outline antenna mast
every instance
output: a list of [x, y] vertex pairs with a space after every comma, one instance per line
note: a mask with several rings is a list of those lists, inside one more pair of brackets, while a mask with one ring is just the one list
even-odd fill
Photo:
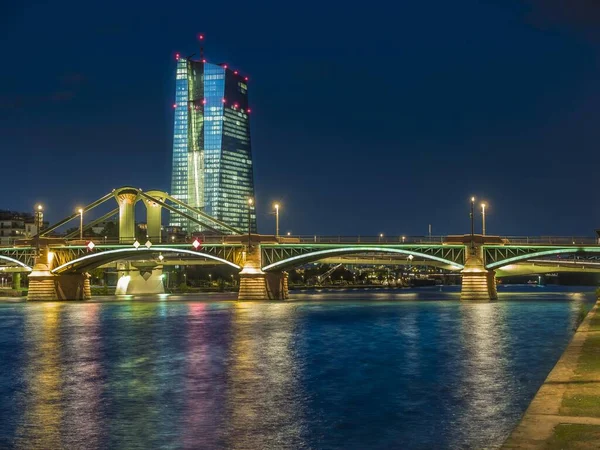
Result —
[[205, 62], [204, 57], [204, 49], [203, 44], [204, 40], [204, 36], [203, 34], [199, 34], [198, 38], [200, 42], [200, 58], [201, 62]]

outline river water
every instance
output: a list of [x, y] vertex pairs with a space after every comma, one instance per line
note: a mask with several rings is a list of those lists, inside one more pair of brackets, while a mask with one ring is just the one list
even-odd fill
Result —
[[591, 291], [529, 287], [518, 289], [501, 288], [500, 302], [471, 304], [458, 303], [458, 292], [435, 289], [397, 290], [294, 292], [294, 302], [231, 302], [214, 295], [203, 299], [168, 297], [117, 300], [108, 298], [88, 303], [46, 303], [0, 302], [0, 448], [45, 449], [154, 449], [213, 449], [463, 449], [498, 448], [506, 438], [570, 340], [581, 308], [590, 309], [595, 298]]

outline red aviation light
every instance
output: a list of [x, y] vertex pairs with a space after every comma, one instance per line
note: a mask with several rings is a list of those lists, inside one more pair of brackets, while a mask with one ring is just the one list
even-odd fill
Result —
[[207, 102], [205, 98], [202, 100], [202, 104], [205, 105]]
[[198, 38], [200, 39], [198, 40], [204, 40], [204, 35], [203, 34], [199, 34]]
[[250, 112], [251, 114], [251, 110], [249, 107], [247, 110], [248, 115]]
[[225, 103], [227, 102], [225, 98], [222, 98], [222, 103], [226, 104]]
[[175, 58], [177, 60], [181, 59], [180, 58], [180, 54], [178, 53], [176, 53]]
[[175, 104], [173, 104], [173, 108], [176, 108], [178, 106]]
[[235, 72], [234, 70], [234, 74], [237, 75], [238, 73], [237, 69]]
[[223, 64], [223, 68], [226, 69], [228, 68], [228, 65], [227, 64]]
[[244, 79], [245, 81], [249, 81], [249, 77], [246, 76]]
[[207, 62], [205, 58], [204, 60], [203, 58], [202, 63], [206, 63]]

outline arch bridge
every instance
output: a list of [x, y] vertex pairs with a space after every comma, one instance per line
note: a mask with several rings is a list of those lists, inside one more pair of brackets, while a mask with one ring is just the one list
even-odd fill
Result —
[[[496, 298], [495, 271], [504, 267], [529, 261], [551, 258], [555, 261], [567, 256], [590, 259], [600, 258], [600, 243], [594, 238], [504, 238], [496, 236], [464, 235], [429, 238], [417, 237], [335, 237], [309, 236], [279, 237], [245, 233], [161, 191], [145, 191], [131, 187], [122, 187], [85, 206], [82, 210], [52, 225], [31, 240], [0, 248], [0, 264], [12, 271], [29, 272], [29, 300], [68, 299], [85, 299], [91, 296], [88, 271], [110, 262], [123, 261], [133, 265], [142, 263], [151, 268], [150, 277], [138, 282], [152, 289], [163, 289], [160, 275], [163, 259], [171, 257], [225, 264], [240, 270], [240, 299], [283, 299], [288, 297], [287, 270], [324, 259], [384, 255], [399, 265], [412, 263], [413, 257], [416, 265], [430, 263], [462, 274], [462, 300], [488, 300]], [[201, 232], [195, 237], [163, 241], [161, 219], [163, 208], [197, 225]], [[118, 236], [115, 240], [83, 241], [76, 238], [78, 234], [115, 216], [118, 216]], [[135, 206], [141, 200], [146, 207], [147, 235], [145, 242], [137, 242], [135, 234]], [[117, 206], [96, 219], [84, 224], [83, 217], [91, 210], [109, 201], [116, 201]], [[81, 220], [79, 229], [60, 237], [52, 236], [59, 228], [76, 219]]]

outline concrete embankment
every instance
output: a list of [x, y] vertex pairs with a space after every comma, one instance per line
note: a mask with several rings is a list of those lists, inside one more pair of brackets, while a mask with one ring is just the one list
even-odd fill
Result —
[[600, 449], [600, 300], [592, 309], [578, 328], [566, 350], [537, 393], [520, 422], [502, 448], [507, 449]]

